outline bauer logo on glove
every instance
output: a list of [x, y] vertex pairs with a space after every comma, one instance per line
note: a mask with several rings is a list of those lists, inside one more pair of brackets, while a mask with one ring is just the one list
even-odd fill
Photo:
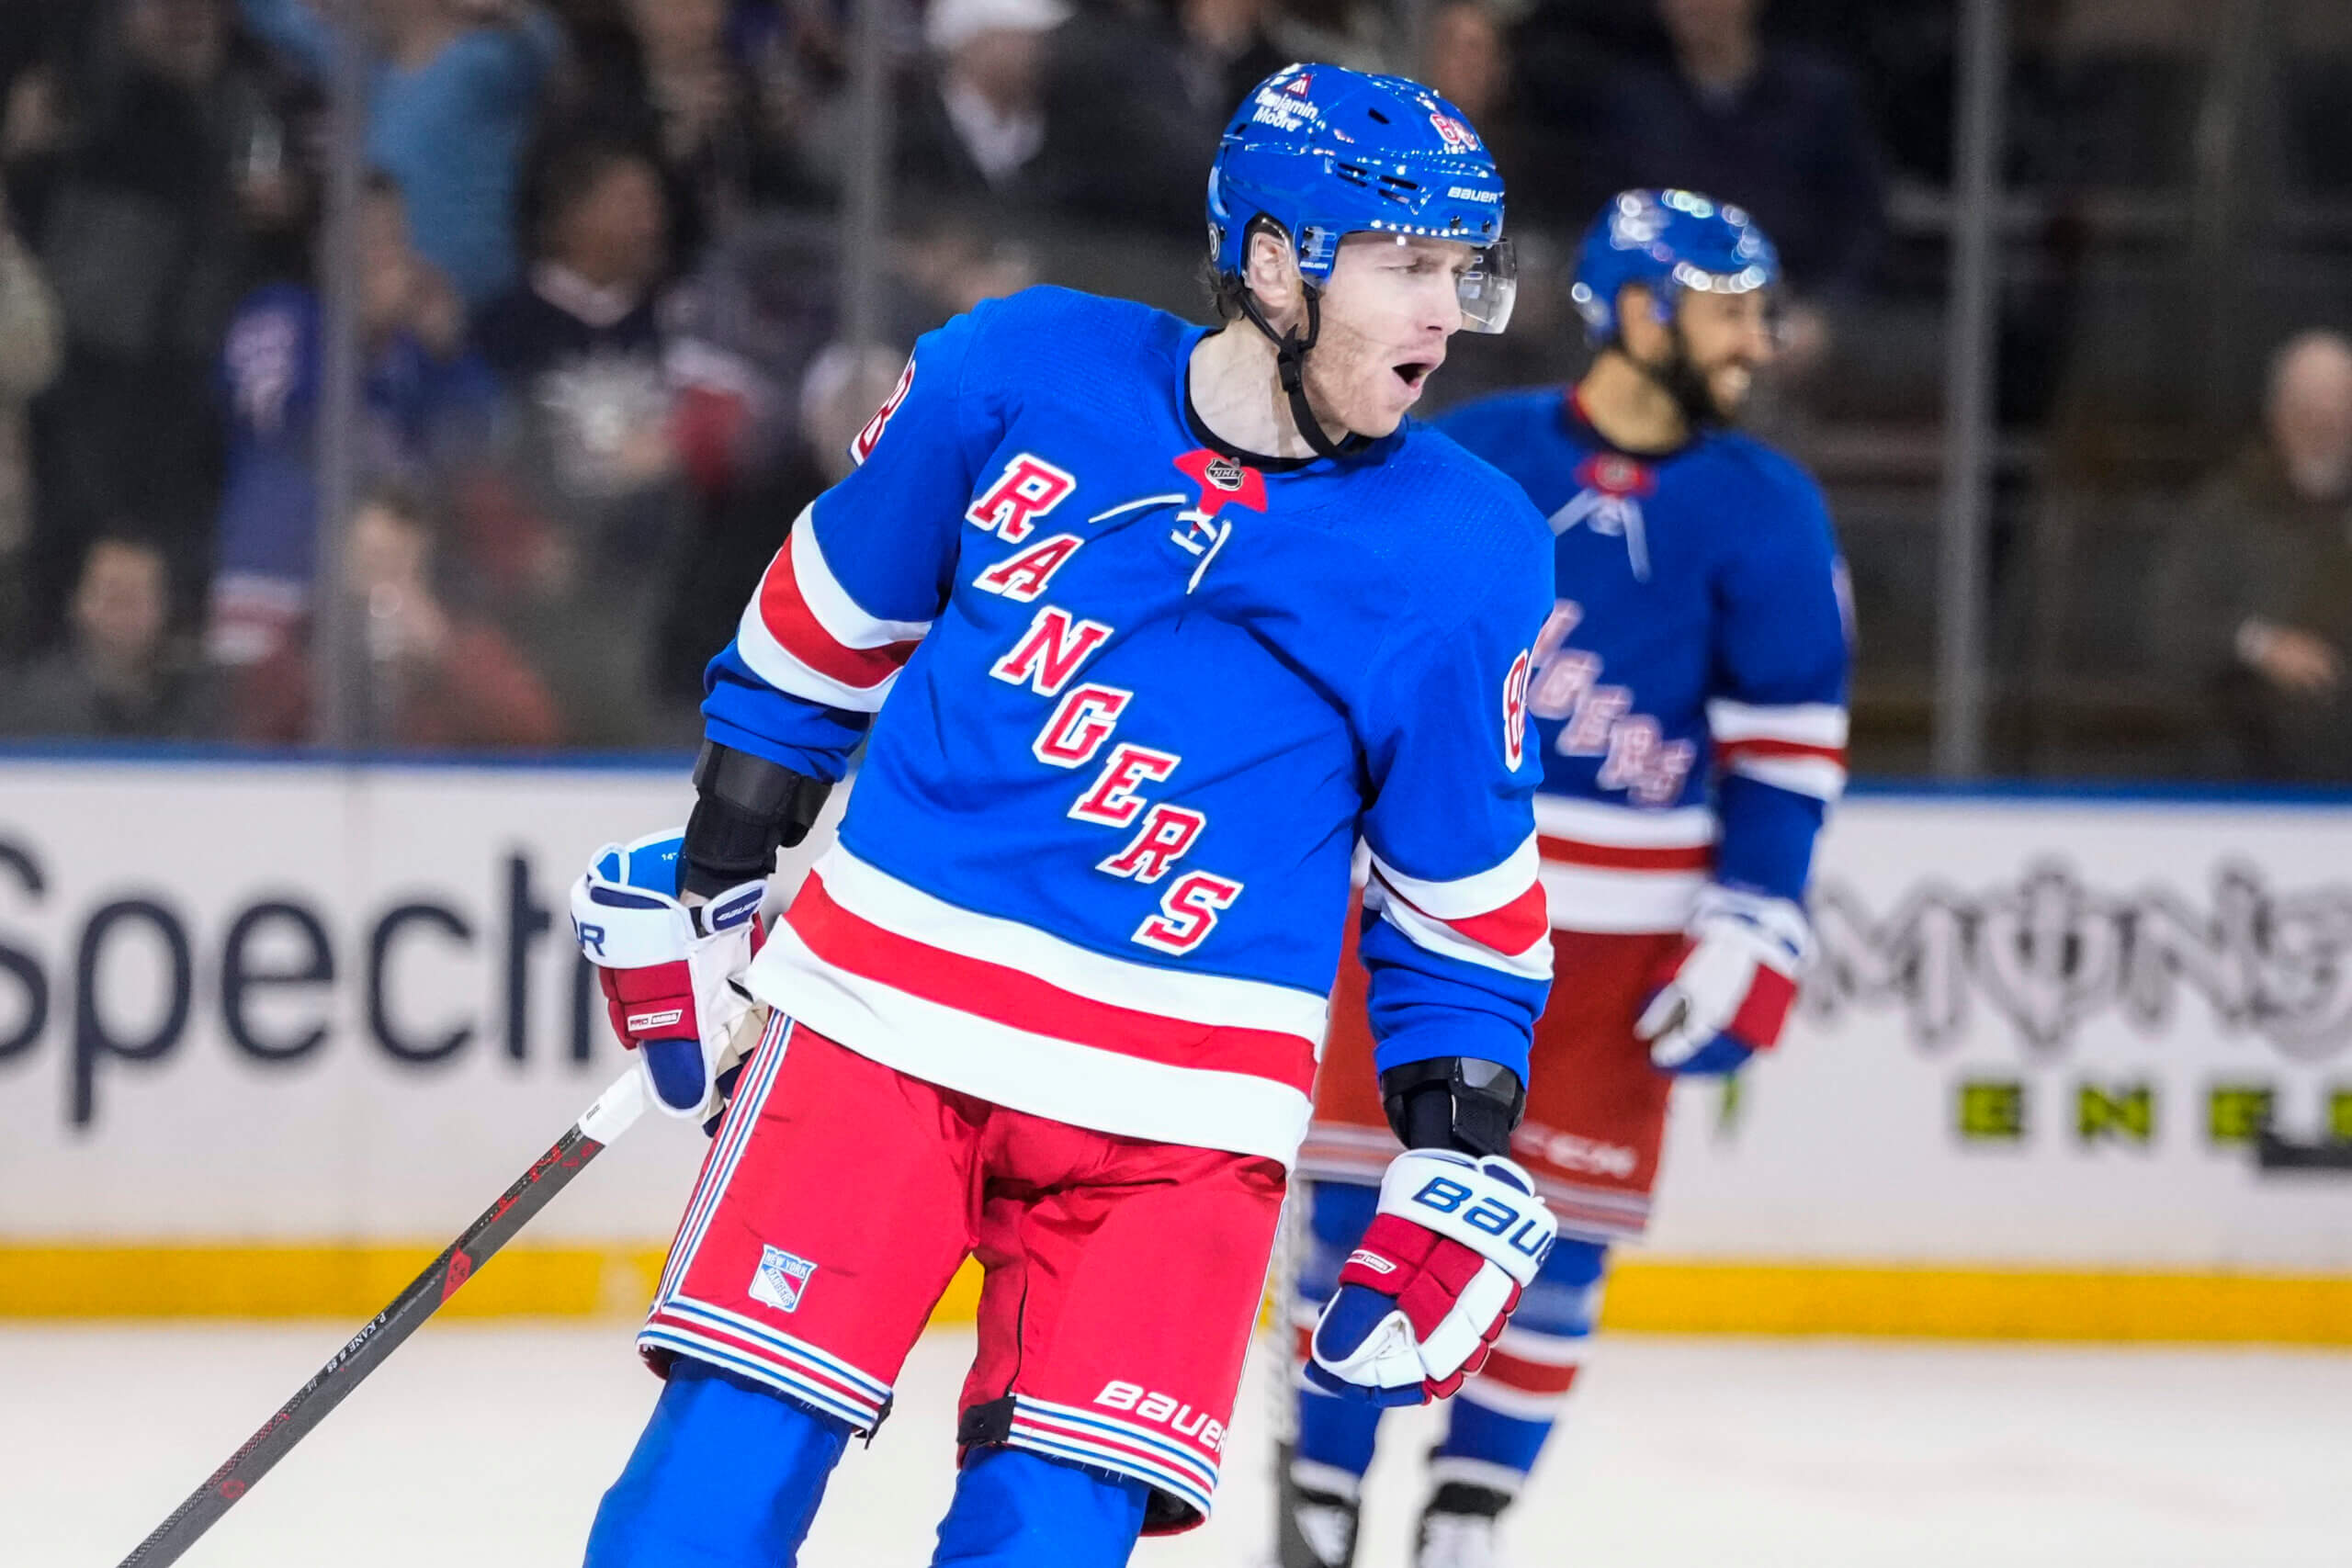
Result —
[[1316, 1386], [1384, 1405], [1417, 1404], [1451, 1395], [1484, 1361], [1554, 1241], [1556, 1226], [1524, 1170], [1500, 1156], [1477, 1159], [1450, 1151], [1415, 1150], [1397, 1156], [1384, 1178], [1376, 1215], [1340, 1275], [1340, 1289], [1318, 1320], [1304, 1375]]
[[683, 829], [671, 829], [628, 844], [605, 846], [571, 890], [571, 916], [582, 953], [595, 966], [615, 1031], [626, 1048], [636, 1050], [655, 1103], [669, 1115], [697, 1121], [708, 1115], [722, 1092], [715, 1068], [737, 1025], [754, 1005], [738, 983], [765, 936], [757, 916], [766, 888], [763, 881], [745, 883], [695, 908], [677, 898]]

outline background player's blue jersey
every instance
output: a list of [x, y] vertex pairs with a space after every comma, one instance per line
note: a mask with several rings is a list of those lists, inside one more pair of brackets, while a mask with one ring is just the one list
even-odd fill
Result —
[[872, 739], [840, 837], [752, 970], [754, 990], [808, 1026], [908, 1073], [1029, 1111], [1105, 1131], [1291, 1159], [1303, 1131], [1360, 836], [1373, 853], [1376, 923], [1363, 941], [1385, 1066], [1436, 1055], [1485, 1056], [1521, 1073], [1550, 971], [1531, 801], [1541, 773], [1523, 719], [1528, 663], [1550, 604], [1549, 537], [1520, 491], [1435, 431], [1408, 425], [1348, 460], [1252, 465], [1212, 450], [1190, 412], [1186, 366], [1203, 330], [1139, 306], [1042, 288], [984, 306], [922, 340], [898, 391], [856, 442], [862, 466], [802, 515], [708, 679], [709, 735], [812, 775], [837, 777], [870, 722]]
[[1822, 494], [1797, 464], [1739, 433], [1708, 432], [1667, 457], [1638, 457], [1612, 447], [1582, 415], [1574, 394], [1548, 388], [1486, 399], [1451, 412], [1442, 427], [1518, 481], [1551, 521], [1558, 595], [1536, 649], [1528, 699], [1544, 776], [1538, 811], [1554, 923], [1572, 930], [1642, 931], [1679, 930], [1705, 879], [1801, 901], [1815, 834], [1844, 782], [1849, 640], [1841, 565]]

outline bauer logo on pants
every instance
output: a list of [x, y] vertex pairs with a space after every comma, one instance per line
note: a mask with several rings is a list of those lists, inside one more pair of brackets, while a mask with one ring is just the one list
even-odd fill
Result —
[[753, 1298], [788, 1313], [796, 1311], [817, 1264], [772, 1246], [763, 1247], [760, 1264], [748, 1291]]

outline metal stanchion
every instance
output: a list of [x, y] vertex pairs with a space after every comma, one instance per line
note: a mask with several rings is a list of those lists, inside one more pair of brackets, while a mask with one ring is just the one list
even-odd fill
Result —
[[1983, 771], [1986, 681], [1984, 541], [1990, 521], [1991, 468], [1996, 437], [1994, 400], [2003, 102], [2007, 61], [2006, 0], [1962, 0], [1945, 388], [1945, 469], [1941, 504], [1933, 757], [1939, 775], [1970, 777]]
[[358, 211], [363, 191], [369, 45], [367, 0], [345, 0], [336, 7], [335, 49], [330, 86], [328, 162], [323, 243], [322, 386], [317, 449], [317, 545], [312, 592], [313, 740], [333, 750], [348, 750], [365, 742], [365, 702], [358, 633], [344, 585], [344, 538], [356, 497], [360, 409]]

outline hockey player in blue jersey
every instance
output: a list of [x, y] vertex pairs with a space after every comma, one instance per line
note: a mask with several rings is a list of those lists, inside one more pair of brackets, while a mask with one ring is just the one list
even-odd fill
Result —
[[[1305, 1132], [1359, 840], [1389, 896], [1361, 945], [1385, 1039], [1374, 1064], [1400, 1135], [1357, 1266], [1317, 1334], [1312, 1377], [1364, 1402], [1442, 1397], [1479, 1368], [1554, 1235], [1530, 1177], [1505, 1156], [1551, 971], [1534, 825], [1525, 683], [1551, 602], [1550, 536], [1519, 488], [1408, 416], [1457, 329], [1501, 330], [1512, 298], [1499, 178], [1456, 110], [1407, 80], [1303, 64], [1262, 83], [1231, 119], [1211, 172], [1207, 207], [1222, 328], [1206, 331], [1139, 306], [1043, 288], [982, 306], [920, 341], [896, 390], [854, 444], [860, 466], [797, 520], [707, 680], [707, 735], [688, 827], [605, 852], [572, 891], [577, 932], [662, 1105], [700, 1118], [719, 1101], [718, 1048], [755, 1000], [773, 1010], [728, 1102], [638, 1343], [667, 1384], [587, 1543], [590, 1568], [766, 1568], [791, 1562], [848, 1439], [881, 1427], [904, 1356], [963, 1259], [983, 1265], [978, 1356], [961, 1398], [960, 1473], [934, 1562], [1085, 1568], [1125, 1562], [1139, 1534], [1189, 1528], [1208, 1513], [1289, 1166]], [[799, 840], [861, 738], [868, 748], [838, 837], [772, 931], [755, 915], [777, 846]]]
[[[1739, 209], [1672, 189], [1618, 196], [1583, 241], [1573, 293], [1599, 352], [1577, 385], [1498, 396], [1454, 411], [1441, 426], [1523, 485], [1555, 535], [1556, 598], [1532, 661], [1528, 695], [1545, 777], [1536, 806], [1557, 985], [1535, 1036], [1532, 1099], [1510, 1146], [1557, 1217], [1561, 1237], [1494, 1354], [1453, 1402], [1416, 1547], [1419, 1568], [1494, 1568], [1498, 1521], [1529, 1473], [1576, 1376], [1598, 1307], [1610, 1247], [1645, 1229], [1671, 1084], [1678, 1076], [1730, 1073], [1776, 1040], [1809, 943], [1804, 898], [1815, 838], [1843, 782], [1849, 641], [1835, 540], [1821, 493], [1794, 462], [1729, 427], [1773, 348], [1769, 311], [1778, 267], [1770, 243]], [[1373, 1209], [1387, 1131], [1361, 1069], [1383, 1025], [1342, 983], [1301, 1175], [1310, 1211], [1293, 1309], [1311, 1325]], [[1373, 1455], [1378, 1410], [1326, 1396], [1310, 1382], [1298, 1393], [1295, 1442], [1283, 1452], [1278, 1557], [1283, 1568], [1339, 1568], [1353, 1560], [1358, 1486]]]

